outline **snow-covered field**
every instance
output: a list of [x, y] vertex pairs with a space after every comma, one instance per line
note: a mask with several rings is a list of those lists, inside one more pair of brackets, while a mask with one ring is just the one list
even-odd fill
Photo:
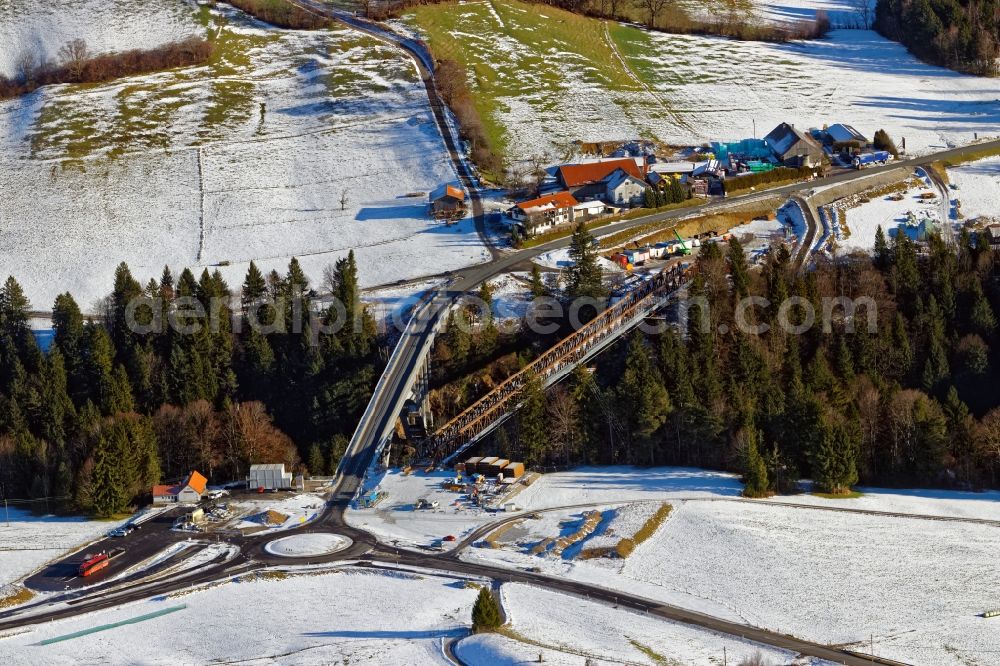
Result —
[[4, 586], [19, 580], [44, 564], [97, 538], [124, 522], [88, 520], [82, 517], [68, 516], [36, 516], [25, 510], [10, 507], [5, 514], [0, 514], [0, 598]]
[[732, 664], [758, 653], [769, 663], [787, 663], [795, 656], [790, 653], [679, 624], [668, 622], [523, 584], [508, 584], [501, 588], [512, 631], [519, 636], [539, 644], [534, 645], [495, 635], [479, 635], [461, 640], [456, 653], [465, 661], [476, 666], [522, 664], [537, 661], [539, 653], [543, 654], [545, 663], [578, 665], [588, 658], [604, 663], [677, 664], [722, 664], [723, 650]]
[[160, 274], [165, 263], [175, 271], [219, 267], [233, 288], [241, 284], [250, 260], [284, 273], [290, 256], [297, 256], [314, 284], [321, 283], [323, 268], [355, 249], [362, 287], [438, 273], [489, 259], [469, 219], [449, 227], [426, 217], [426, 191], [456, 178], [412, 63], [393, 48], [348, 29], [310, 32], [274, 30], [221, 6], [210, 15], [217, 28], [223, 25], [215, 59], [203, 66], [126, 79], [80, 91], [72, 87], [50, 87], [24, 98], [0, 103], [0, 191], [0, 264], [21, 281], [35, 309], [48, 309], [58, 293], [71, 290], [85, 311], [94, 311], [96, 301], [111, 290], [114, 266], [125, 260], [141, 283]]
[[[854, 197], [836, 202], [832, 206], [845, 209], [848, 234], [843, 232], [837, 243], [842, 247], [851, 249], [871, 250], [874, 244], [877, 229], [880, 225], [888, 242], [902, 229], [911, 213], [917, 221], [927, 219], [935, 226], [950, 222], [941, 219], [941, 200], [939, 194], [926, 177], [911, 181], [912, 186], [898, 193], [875, 196], [868, 202], [854, 205], [851, 201]], [[927, 200], [920, 199], [921, 195], [926, 193], [936, 194], [935, 198]], [[901, 200], [894, 200], [893, 195], [902, 194]], [[914, 231], [908, 230], [909, 236], [913, 237]]]
[[[758, 137], [785, 120], [804, 128], [849, 122], [870, 137], [882, 128], [898, 141], [904, 137], [911, 155], [972, 141], [976, 131], [982, 136], [999, 133], [1000, 117], [995, 85], [990, 79], [963, 75], [919, 62], [905, 48], [869, 30], [833, 30], [826, 40], [774, 44], [644, 31], [632, 25], [585, 23], [568, 36], [561, 26], [578, 20], [550, 10], [510, 2], [451, 5], [452, 17], [443, 17], [436, 9], [403, 18], [408, 27], [429, 35], [432, 46], [467, 63], [472, 74], [470, 83], [496, 102], [485, 106], [489, 121], [497, 124], [512, 160], [527, 160], [533, 156], [550, 156], [550, 162], [575, 151], [574, 142], [629, 140], [651, 135], [671, 145], [696, 145], [706, 141], [752, 137], [755, 123]], [[854, 25], [849, 0], [769, 0], [757, 9], [771, 20], [809, 19], [821, 8], [832, 14], [835, 25]]]
[[693, 142], [710, 139], [735, 139], [751, 136], [754, 119], [759, 137], [784, 120], [804, 128], [839, 122], [851, 124], [870, 137], [881, 128], [897, 139], [904, 137], [911, 156], [973, 141], [975, 132], [981, 136], [1000, 134], [1000, 105], [996, 104], [996, 85], [991, 79], [959, 74], [919, 62], [900, 45], [867, 30], [834, 30], [827, 39], [783, 44], [736, 42], [718, 38], [676, 35], [630, 30], [617, 31], [630, 64], [676, 110], [688, 132], [680, 133], [655, 127], [653, 131], [663, 140]]
[[861, 649], [874, 636], [876, 653], [910, 663], [930, 664], [991, 663], [997, 630], [978, 614], [995, 606], [1000, 574], [992, 564], [1000, 541], [999, 527], [839, 513], [731, 502], [687, 502], [678, 509], [667, 525], [626, 560], [621, 574], [650, 593], [690, 598], [685, 604], [711, 605], [748, 623], [820, 642], [856, 644]]
[[258, 527], [264, 524], [259, 517], [266, 512], [272, 511], [287, 517], [280, 525], [267, 525], [270, 531], [291, 529], [311, 521], [317, 517], [324, 507], [325, 499], [317, 493], [298, 493], [293, 495], [277, 499], [267, 494], [261, 495], [259, 499], [251, 499], [241, 498], [226, 502], [229, 510], [234, 516], [234, 527], [241, 529]]
[[653, 503], [636, 503], [610, 509], [607, 513], [611, 514], [605, 525], [601, 526], [592, 536], [584, 541], [582, 545], [583, 549], [613, 549], [622, 539], [632, 538], [635, 534], [659, 509], [660, 505]]
[[[462, 537], [478, 527], [503, 517], [472, 505], [464, 494], [443, 489], [442, 483], [454, 475], [445, 471], [426, 473], [416, 470], [408, 475], [393, 469], [368, 480], [366, 489], [377, 488], [387, 496], [376, 508], [347, 510], [346, 515], [349, 524], [371, 531], [382, 540], [408, 546], [428, 546], [436, 544], [447, 535]], [[737, 497], [743, 487], [735, 475], [689, 468], [658, 468], [606, 467], [602, 468], [581, 468], [571, 471], [544, 475], [527, 487], [520, 486], [510, 499], [526, 512], [581, 504], [612, 505], [637, 500], [654, 500], [673, 497]], [[414, 504], [421, 499], [438, 503], [438, 509], [414, 510]], [[562, 517], [554, 516], [552, 524], [557, 526]]]
[[958, 191], [951, 191], [951, 196], [961, 202], [961, 213], [967, 220], [984, 217], [1000, 221], [1000, 156], [996, 156], [958, 166], [948, 169], [949, 180], [958, 186]]
[[10, 77], [16, 75], [21, 55], [29, 52], [36, 61], [59, 61], [59, 49], [70, 40], [84, 39], [90, 53], [99, 54], [136, 49], [148, 49], [205, 32], [195, 19], [196, 4], [181, 0], [4, 0], [0, 5], [0, 75]]
[[[476, 590], [446, 579], [400, 575], [384, 575], [352, 572], [294, 576], [283, 579], [242, 580], [172, 598], [163, 597], [38, 626], [32, 631], [0, 641], [0, 655], [10, 664], [160, 664], [228, 662], [308, 665], [331, 664], [448, 664], [441, 649], [442, 641], [467, 633]], [[37, 644], [42, 640], [182, 605], [185, 609], [145, 621], [49, 645]]]
[[[573, 265], [573, 261], [570, 256], [568, 247], [543, 253], [532, 260], [541, 266], [553, 269], [565, 269]], [[604, 272], [621, 273], [622, 269], [615, 263], [604, 257], [598, 257], [597, 262]]]

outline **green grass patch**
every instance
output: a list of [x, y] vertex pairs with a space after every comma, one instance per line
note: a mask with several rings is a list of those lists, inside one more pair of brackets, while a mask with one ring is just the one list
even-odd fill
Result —
[[609, 90], [634, 92], [642, 90], [615, 54], [605, 35], [603, 22], [546, 5], [509, 0], [460, 5], [447, 3], [418, 6], [402, 19], [422, 33], [436, 58], [454, 60], [464, 68], [489, 140], [502, 154], [508, 145], [508, 128], [502, 125], [500, 112], [508, 108], [507, 99], [515, 99], [532, 107], [539, 113], [555, 113], [559, 110], [558, 96], [572, 85], [595, 85]]
[[644, 654], [655, 664], [659, 666], [683, 666], [681, 662], [670, 659], [654, 650], [650, 647], [632, 638], [629, 638], [629, 643], [638, 650]]
[[34, 597], [34, 593], [26, 588], [20, 587], [0, 598], [0, 608], [8, 608], [26, 603]]
[[850, 491], [852, 492], [841, 494], [825, 493], [813, 492], [812, 495], [820, 498], [833, 500], [848, 499], [853, 499], [863, 497], [864, 493], [857, 491]]

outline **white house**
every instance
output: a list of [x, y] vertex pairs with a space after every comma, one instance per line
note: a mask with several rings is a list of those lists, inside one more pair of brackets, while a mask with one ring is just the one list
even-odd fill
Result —
[[250, 474], [248, 480], [248, 488], [252, 489], [263, 488], [269, 490], [287, 489], [293, 487], [292, 473], [290, 471], [286, 472], [284, 464], [278, 463], [270, 464], [255, 464], [250, 466]]
[[647, 185], [644, 181], [619, 169], [609, 175], [605, 181], [605, 191], [606, 201], [616, 206], [642, 205]]
[[153, 505], [158, 505], [174, 503], [198, 503], [206, 493], [207, 479], [197, 471], [192, 471], [185, 481], [174, 485], [157, 485], [152, 488]]
[[517, 222], [523, 225], [526, 231], [531, 234], [541, 233], [560, 225], [571, 223], [573, 220], [574, 208], [580, 204], [573, 195], [566, 190], [553, 194], [518, 203], [509, 210], [508, 214]]

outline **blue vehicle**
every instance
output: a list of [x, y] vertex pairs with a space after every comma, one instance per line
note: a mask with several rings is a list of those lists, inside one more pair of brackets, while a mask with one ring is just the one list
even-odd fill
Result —
[[877, 151], [855, 155], [853, 162], [855, 169], [861, 169], [877, 165], [883, 165], [889, 162], [892, 158], [888, 151]]

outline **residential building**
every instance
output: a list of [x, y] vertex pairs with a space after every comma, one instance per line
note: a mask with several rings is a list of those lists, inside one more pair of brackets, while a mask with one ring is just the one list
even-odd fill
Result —
[[198, 503], [206, 493], [207, 479], [197, 471], [192, 471], [186, 479], [178, 484], [168, 485], [157, 485], [152, 488], [153, 505], [176, 503]]
[[991, 224], [985, 228], [985, 240], [994, 248], [1000, 248], [1000, 224]]
[[811, 136], [788, 123], [783, 122], [765, 137], [765, 141], [779, 161], [786, 166], [793, 167], [817, 167], [822, 165], [824, 154], [822, 147]]
[[574, 209], [579, 203], [573, 195], [565, 190], [557, 193], [518, 203], [509, 210], [508, 214], [525, 229], [526, 233], [533, 235], [573, 221]]
[[648, 186], [643, 178], [634, 176], [622, 169], [618, 169], [609, 175], [605, 180], [605, 201], [619, 207], [642, 205], [645, 192]]
[[248, 481], [248, 488], [253, 489], [263, 488], [267, 490], [275, 490], [293, 488], [292, 471], [286, 471], [283, 463], [272, 463], [270, 464], [257, 464], [251, 465]]
[[599, 161], [565, 165], [558, 167], [556, 174], [557, 181], [561, 187], [568, 191], [579, 201], [605, 198], [607, 190], [605, 180], [616, 171], [620, 170], [639, 180], [644, 181], [647, 169], [644, 158], [619, 158]]

